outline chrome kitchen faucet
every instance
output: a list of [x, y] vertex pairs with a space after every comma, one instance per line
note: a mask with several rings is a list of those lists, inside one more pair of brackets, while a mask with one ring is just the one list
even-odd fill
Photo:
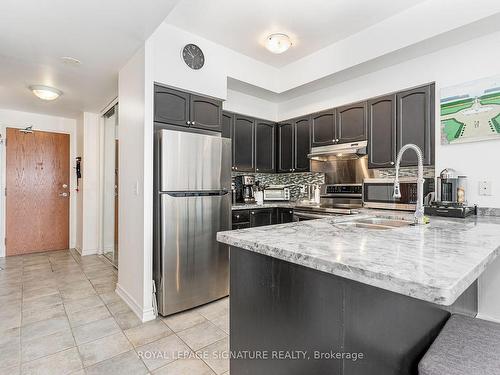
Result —
[[424, 224], [424, 222], [423, 188], [424, 183], [423, 170], [423, 154], [421, 150], [417, 145], [413, 144], [405, 144], [400, 150], [397, 156], [396, 165], [396, 174], [394, 184], [394, 189], [393, 198], [401, 198], [400, 186], [399, 179], [399, 170], [402, 157], [405, 151], [409, 149], [413, 149], [417, 155], [418, 163], [417, 188], [417, 198], [415, 214], [414, 215], [415, 219], [415, 223], [420, 224]]

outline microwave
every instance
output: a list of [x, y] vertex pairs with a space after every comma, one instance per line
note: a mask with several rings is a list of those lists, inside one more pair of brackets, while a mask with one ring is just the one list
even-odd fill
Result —
[[[414, 177], [401, 177], [399, 180], [400, 184], [401, 198], [393, 198], [394, 188], [394, 178], [372, 178], [364, 179], [363, 184], [363, 206], [368, 208], [413, 211], [416, 209], [417, 197], [417, 179]], [[434, 178], [425, 178], [424, 183], [423, 194], [424, 198], [430, 193], [434, 191]]]
[[290, 189], [285, 185], [268, 185], [264, 190], [264, 201], [289, 201], [290, 199]]

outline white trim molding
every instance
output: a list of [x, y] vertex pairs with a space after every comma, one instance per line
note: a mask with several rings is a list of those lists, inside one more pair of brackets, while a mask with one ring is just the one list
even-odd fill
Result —
[[137, 303], [132, 296], [117, 283], [116, 286], [116, 292], [122, 299], [141, 320], [143, 322], [150, 321], [156, 319], [155, 311], [153, 307], [143, 309], [140, 304]]

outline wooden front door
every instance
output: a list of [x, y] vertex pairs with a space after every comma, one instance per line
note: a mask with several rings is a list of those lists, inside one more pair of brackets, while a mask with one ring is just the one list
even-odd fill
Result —
[[6, 252], [7, 256], [24, 254], [52, 250], [68, 249], [69, 245], [69, 175], [70, 171], [69, 142], [69, 135], [65, 134], [37, 131], [30, 133], [23, 133], [17, 129], [7, 128], [6, 167]]

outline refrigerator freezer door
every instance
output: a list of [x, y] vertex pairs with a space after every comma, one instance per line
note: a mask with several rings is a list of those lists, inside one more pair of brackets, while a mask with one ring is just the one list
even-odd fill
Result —
[[158, 286], [158, 307], [160, 315], [168, 315], [200, 305], [228, 295], [229, 287], [229, 246], [216, 242], [216, 232], [230, 229], [231, 211], [231, 196], [228, 192], [221, 195], [208, 195], [202, 196], [189, 193], [180, 196], [175, 194], [163, 193], [161, 196], [161, 244], [158, 249], [162, 254], [157, 254], [162, 270], [162, 278]]
[[160, 168], [161, 172], [160, 185], [160, 191], [179, 191], [230, 190], [231, 182], [231, 140], [217, 136], [167, 130], [160, 130]]

